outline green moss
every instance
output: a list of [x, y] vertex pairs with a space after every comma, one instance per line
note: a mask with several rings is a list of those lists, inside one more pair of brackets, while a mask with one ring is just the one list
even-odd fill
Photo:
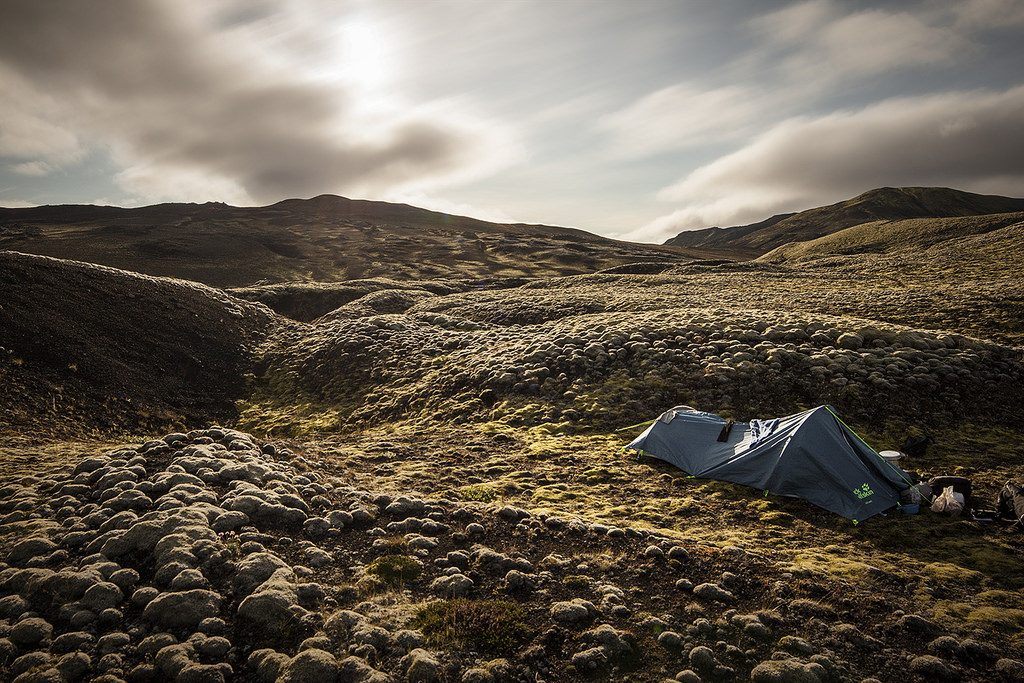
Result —
[[1024, 594], [1018, 592], [1002, 590], [988, 590], [977, 594], [976, 599], [984, 604], [988, 605], [1018, 609], [1024, 609]]
[[502, 495], [505, 485], [499, 482], [490, 482], [486, 483], [473, 484], [460, 487], [453, 492], [459, 499], [467, 501], [490, 502], [499, 499]]
[[760, 514], [760, 519], [763, 523], [779, 526], [787, 527], [793, 525], [794, 519], [792, 515], [778, 511], [771, 511]]
[[945, 583], [954, 583], [975, 586], [979, 585], [986, 579], [982, 573], [965, 568], [956, 564], [945, 562], [933, 562], [922, 566], [922, 573], [928, 578]]
[[837, 552], [825, 548], [820, 551], [807, 551], [797, 553], [792, 561], [791, 568], [796, 571], [801, 571], [832, 576], [839, 578], [860, 580], [869, 575], [876, 568], [864, 562], [851, 559]]
[[418, 610], [412, 621], [413, 626], [423, 632], [430, 643], [436, 646], [455, 647], [496, 654], [511, 654], [523, 644], [529, 640], [533, 633], [525, 608], [518, 603], [502, 600], [482, 600], [454, 599], [429, 603]]
[[391, 587], [400, 587], [418, 578], [422, 570], [421, 564], [415, 559], [400, 555], [386, 555], [376, 559], [367, 566], [366, 572], [378, 578], [385, 584]]
[[591, 585], [591, 580], [588, 576], [575, 574], [573, 575], [569, 575], [564, 577], [561, 582], [564, 587], [573, 590], [578, 590], [587, 588]]
[[381, 538], [374, 542], [374, 546], [386, 555], [399, 555], [405, 551], [408, 545], [404, 537], [397, 537]]
[[999, 630], [1008, 633], [1018, 633], [1024, 629], [1024, 610], [987, 606], [983, 606], [970, 611], [966, 618], [967, 623], [978, 628]]
[[290, 404], [286, 402], [266, 401], [257, 401], [249, 402], [241, 401], [236, 404], [239, 414], [237, 425], [239, 429], [271, 437], [296, 437], [313, 434], [336, 432], [344, 427], [344, 412], [336, 407], [307, 403]]
[[531, 494], [534, 503], [554, 503], [574, 500], [581, 497], [581, 492], [572, 490], [571, 486], [564, 484], [553, 484], [551, 485], [537, 487]]

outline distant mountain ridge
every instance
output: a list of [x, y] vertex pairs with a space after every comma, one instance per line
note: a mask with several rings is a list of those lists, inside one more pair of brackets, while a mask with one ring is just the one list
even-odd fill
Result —
[[181, 278], [219, 287], [240, 287], [279, 282], [329, 282], [378, 277], [405, 279], [453, 278], [463, 280], [536, 277], [585, 273], [641, 262], [670, 264], [709, 255], [682, 248], [617, 241], [574, 228], [514, 223], [496, 223], [400, 204], [322, 195], [308, 199], [289, 199], [264, 207], [236, 207], [221, 203], [188, 204], [171, 203], [135, 208], [83, 205], [0, 208], [0, 249], [99, 264], [146, 274]]
[[725, 251], [745, 257], [762, 255], [785, 244], [813, 240], [853, 226], [874, 221], [974, 216], [1024, 211], [1024, 200], [996, 195], [983, 195], [946, 188], [928, 187], [884, 187], [868, 191], [848, 200], [791, 214], [779, 214], [758, 223], [728, 228], [712, 228], [682, 232], [664, 243], [674, 246]]
[[496, 223], [466, 216], [447, 214], [402, 203], [353, 199], [337, 195], [325, 194], [306, 199], [290, 198], [266, 206], [242, 207], [219, 202], [191, 203], [171, 202], [128, 208], [115, 206], [83, 204], [47, 205], [23, 208], [7, 208], [0, 206], [0, 221], [14, 219], [69, 223], [97, 220], [123, 220], [129, 218], [163, 219], [273, 216], [283, 214], [388, 221], [403, 221], [416, 225], [442, 225], [452, 229], [474, 229], [500, 232], [533, 230], [547, 234], [561, 234], [588, 239], [604, 240], [599, 236], [577, 228], [521, 223]]
[[681, 232], [675, 237], [666, 240], [663, 244], [696, 248], [719, 248], [731, 246], [733, 242], [750, 234], [770, 227], [795, 215], [795, 213], [783, 213], [774, 215], [765, 220], [750, 224], [725, 228], [716, 226], [702, 229]]

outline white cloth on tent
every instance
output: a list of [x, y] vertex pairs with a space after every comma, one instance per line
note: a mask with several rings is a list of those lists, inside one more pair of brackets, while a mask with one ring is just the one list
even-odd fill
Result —
[[762, 439], [774, 432], [778, 427], [780, 420], [776, 419], [764, 420], [752, 419], [749, 424], [750, 441], [749, 446], [755, 445]]

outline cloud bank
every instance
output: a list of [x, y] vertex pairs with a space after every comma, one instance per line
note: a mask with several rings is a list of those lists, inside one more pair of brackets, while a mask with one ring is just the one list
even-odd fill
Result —
[[371, 115], [361, 114], [356, 100], [364, 95], [329, 74], [299, 74], [265, 46], [279, 43], [291, 49], [303, 43], [302, 26], [288, 25], [258, 2], [237, 18], [213, 15], [204, 3], [163, 3], [147, 0], [107, 0], [97, 3], [53, 3], [30, 0], [8, 0], [0, 26], [0, 88], [6, 94], [0, 104], [0, 154], [14, 173], [39, 176], [80, 162], [92, 146], [102, 146], [120, 169], [115, 179], [125, 191], [144, 200], [221, 200], [239, 203], [268, 203], [286, 197], [335, 192], [365, 196], [411, 188], [421, 190], [494, 170], [507, 161], [515, 144], [501, 126], [474, 118], [457, 100], [424, 106], [378, 106]]
[[781, 122], [739, 150], [700, 167], [658, 193], [661, 199], [682, 203], [685, 207], [656, 220], [630, 236], [634, 238], [662, 239], [684, 229], [752, 222], [779, 212], [797, 210], [844, 199], [876, 186], [880, 177], [893, 186], [952, 186], [969, 190], [1019, 196], [1024, 185], [1024, 86], [1001, 92], [972, 91], [920, 97], [891, 99], [859, 110], [837, 112], [817, 117], [800, 117]]

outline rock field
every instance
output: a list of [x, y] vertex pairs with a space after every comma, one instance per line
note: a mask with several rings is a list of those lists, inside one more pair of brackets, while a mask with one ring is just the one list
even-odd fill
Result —
[[[569, 229], [481, 222], [402, 206], [324, 197], [253, 209], [208, 205], [10, 209], [0, 217], [0, 245], [48, 255], [0, 252], [0, 551], [0, 681], [408, 681], [416, 683], [531, 683], [573, 681], [826, 683], [1024, 681], [1024, 535], [1009, 526], [935, 515], [888, 514], [857, 526], [808, 504], [717, 481], [695, 479], [669, 465], [622, 450], [646, 423], [674, 405], [688, 404], [739, 420], [785, 415], [828, 402], [875, 448], [899, 448], [908, 434], [934, 437], [928, 452], [903, 461], [915, 473], [965, 475], [986, 507], [1007, 480], [1024, 477], [1024, 246], [1024, 214], [975, 215], [977, 202], [885, 213], [906, 191], [867, 193], [800, 224], [817, 237], [741, 262], [679, 248], [617, 242]], [[873, 201], [870, 223], [834, 221], [836, 211], [853, 220], [867, 198]], [[138, 270], [134, 272], [52, 257], [73, 257]], [[686, 239], [719, 239], [715, 229]]]
[[918, 678], [925, 680], [1023, 680], [1019, 646], [993, 633], [950, 634], [943, 624], [914, 612], [912, 601], [896, 605], [866, 586], [837, 589], [824, 580], [782, 572], [759, 554], [733, 547], [677, 542], [656, 532], [530, 512], [521, 508], [379, 493], [352, 487], [289, 450], [230, 429], [214, 427], [118, 448], [48, 473], [4, 482], [0, 495], [0, 531], [11, 542], [0, 570], [0, 661], [14, 681], [389, 681], [507, 681], [570, 680], [597, 675], [652, 680], [854, 681]]
[[[796, 412], [801, 406], [830, 402], [855, 420], [925, 419], [937, 423], [984, 415], [988, 421], [1011, 423], [1022, 416], [1020, 403], [1013, 400], [1024, 374], [1020, 348], [965, 335], [955, 326], [933, 331], [883, 321], [873, 315], [886, 301], [865, 299], [864, 307], [845, 299], [858, 316], [830, 314], [828, 288], [801, 293], [784, 277], [742, 304], [736, 289], [726, 289], [718, 300], [707, 300], [711, 276], [635, 275], [595, 275], [485, 292], [436, 295], [405, 290], [379, 291], [344, 306], [311, 325], [288, 329], [265, 355], [267, 385], [292, 404], [297, 394], [318, 405], [344, 406], [348, 423], [426, 413], [436, 417], [510, 419], [519, 425], [566, 421], [619, 426], [641, 420], [674, 404], [706, 405], [738, 417]], [[921, 314], [935, 316], [942, 311], [922, 307]], [[795, 301], [784, 311], [787, 290]]]

